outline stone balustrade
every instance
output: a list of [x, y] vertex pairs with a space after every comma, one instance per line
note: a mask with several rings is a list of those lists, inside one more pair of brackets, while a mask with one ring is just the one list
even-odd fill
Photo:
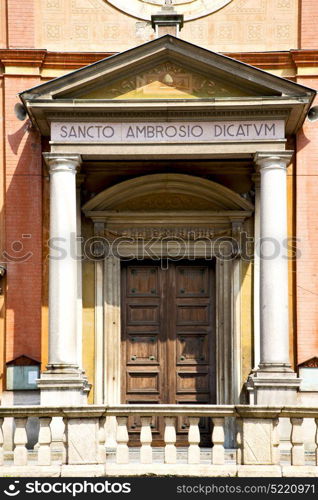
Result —
[[[190, 476], [273, 476], [318, 476], [318, 408], [286, 407], [191, 405], [119, 405], [117, 406], [49, 407], [31, 406], [0, 407], [0, 475], [29, 476], [79, 476], [144, 475], [148, 474]], [[115, 417], [117, 424], [116, 438], [117, 446], [115, 450], [107, 450], [105, 428], [107, 417]], [[211, 436], [212, 448], [200, 448], [201, 418], [210, 419], [212, 431]], [[153, 447], [153, 418], [161, 418], [164, 426], [164, 448]], [[140, 446], [130, 447], [128, 428], [129, 418], [139, 419], [140, 425], [139, 437]], [[28, 441], [27, 422], [29, 417], [38, 418], [37, 444], [31, 448]], [[177, 447], [177, 419], [187, 419], [187, 446]], [[312, 441], [309, 452], [304, 449], [304, 423], [310, 419], [312, 426]], [[281, 422], [289, 422], [291, 431], [289, 443], [282, 443], [279, 433]], [[55, 420], [60, 420], [60, 437], [53, 446], [52, 427]], [[234, 428], [237, 440], [236, 448], [228, 449], [225, 444]], [[8, 449], [8, 431], [12, 434], [12, 450]], [[5, 421], [13, 417], [14, 425], [8, 426]]]

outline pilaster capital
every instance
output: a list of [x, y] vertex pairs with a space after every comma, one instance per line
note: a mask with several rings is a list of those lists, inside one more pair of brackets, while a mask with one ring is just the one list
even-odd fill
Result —
[[67, 172], [76, 174], [76, 173], [80, 168], [82, 160], [80, 155], [73, 154], [47, 153], [43, 153], [43, 158], [49, 169], [49, 173], [52, 174], [59, 172]]
[[263, 170], [276, 169], [281, 169], [285, 170], [291, 161], [293, 155], [293, 151], [288, 150], [286, 151], [279, 151], [259, 152], [254, 155], [254, 161], [256, 165], [258, 173]]
[[259, 189], [260, 187], [260, 174], [261, 173], [257, 172], [252, 175], [252, 180], [254, 183], [256, 189]]

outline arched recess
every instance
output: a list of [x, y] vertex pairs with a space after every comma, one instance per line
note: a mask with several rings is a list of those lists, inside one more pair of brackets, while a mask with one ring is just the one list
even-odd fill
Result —
[[144, 211], [152, 210], [159, 211], [179, 210], [218, 211], [250, 211], [254, 209], [252, 204], [233, 191], [213, 181], [193, 176], [182, 174], [167, 174], [155, 174], [143, 176], [124, 181], [101, 192], [83, 206], [83, 211], [89, 216], [105, 211], [117, 210], [122, 212], [135, 210]]
[[[129, 246], [129, 256], [140, 257], [140, 238], [150, 239], [154, 229], [158, 238], [167, 234], [173, 237], [188, 231], [198, 231], [198, 236], [207, 236], [213, 239], [221, 235], [236, 236], [238, 227], [253, 213], [253, 204], [231, 190], [213, 181], [190, 175], [165, 173], [147, 175], [124, 181], [104, 190], [86, 203], [82, 208], [85, 215], [93, 220], [96, 235], [109, 235], [108, 231], [117, 236], [129, 236], [132, 242]], [[95, 403], [120, 404], [120, 377], [120, 309], [121, 305], [120, 290], [120, 257], [110, 254], [102, 261], [96, 262], [96, 329], [95, 336], [96, 348]], [[239, 301], [241, 277], [240, 270], [240, 259], [216, 261], [216, 295], [217, 379], [217, 404], [231, 404], [239, 402], [240, 383], [240, 314]], [[188, 254], [184, 257], [206, 257], [196, 245], [195, 254], [190, 240], [187, 249]], [[111, 443], [111, 425], [107, 442]], [[158, 252], [163, 251], [159, 244]], [[135, 237], [137, 245], [132, 244]]]

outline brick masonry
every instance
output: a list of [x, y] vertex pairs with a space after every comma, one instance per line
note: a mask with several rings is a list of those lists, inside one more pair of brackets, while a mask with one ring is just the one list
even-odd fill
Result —
[[39, 78], [26, 78], [9, 76], [4, 79], [5, 113], [5, 194], [6, 198], [5, 209], [5, 237], [8, 266], [7, 279], [6, 312], [6, 362], [22, 354], [40, 360], [41, 281], [42, 267], [42, 230], [41, 185], [42, 181], [41, 164], [41, 145], [40, 138], [37, 132], [29, 128], [29, 121], [20, 122], [14, 114], [14, 106], [17, 101], [17, 94], [21, 89], [39, 84]]
[[[302, 363], [318, 353], [318, 269], [317, 265], [318, 259], [318, 174], [317, 170], [318, 158], [318, 122], [310, 123], [307, 119], [302, 131], [297, 136], [297, 162], [296, 173], [297, 177], [296, 208], [296, 231], [300, 255], [296, 263], [297, 275], [296, 283], [297, 295], [297, 343], [298, 363]], [[310, 81], [299, 81], [318, 89], [318, 78]]]
[[19, 47], [28, 48], [33, 48], [35, 40], [35, 0], [7, 0], [7, 8], [8, 28], [7, 33], [9, 48], [15, 48]]

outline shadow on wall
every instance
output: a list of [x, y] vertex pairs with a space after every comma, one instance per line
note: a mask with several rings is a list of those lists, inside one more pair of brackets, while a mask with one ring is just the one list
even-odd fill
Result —
[[[33, 383], [29, 388], [23, 386], [38, 369], [41, 358], [41, 317], [42, 283], [42, 177], [41, 140], [39, 134], [31, 128], [29, 120], [22, 124], [14, 115], [13, 110], [6, 122], [7, 129], [16, 131], [6, 136], [6, 162], [4, 170], [5, 199], [3, 212], [0, 214], [5, 230], [3, 237], [3, 245], [4, 249], [0, 263], [6, 266], [7, 272], [4, 280], [0, 285], [5, 291], [6, 308], [2, 305], [1, 316], [6, 328], [1, 355], [3, 368], [1, 376], [5, 391], [2, 395], [2, 405], [39, 404], [39, 393]], [[31, 427], [38, 427], [28, 422], [28, 434], [30, 443], [33, 442]], [[30, 358], [35, 369], [30, 371]], [[16, 360], [20, 360], [17, 367]]]

